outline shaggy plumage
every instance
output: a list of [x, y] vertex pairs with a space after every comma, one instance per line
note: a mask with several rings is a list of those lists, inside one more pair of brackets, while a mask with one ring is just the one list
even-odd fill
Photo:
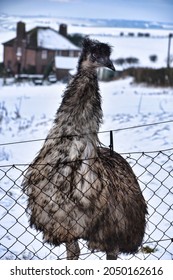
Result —
[[132, 253], [137, 251], [142, 242], [145, 229], [147, 208], [137, 180], [130, 166], [125, 159], [115, 152], [111, 157], [109, 149], [100, 147], [100, 143], [97, 134], [102, 120], [101, 97], [99, 91], [96, 69], [102, 65], [114, 70], [114, 67], [110, 59], [111, 49], [109, 45], [85, 38], [83, 44], [83, 48], [79, 60], [77, 73], [65, 90], [61, 104], [56, 114], [54, 124], [47, 137], [42, 148], [26, 172], [23, 183], [25, 193], [28, 195], [28, 202], [27, 209], [30, 219], [30, 225], [43, 233], [44, 241], [57, 246], [66, 242], [67, 254], [67, 259], [78, 259], [80, 252], [77, 240], [81, 238], [88, 241], [88, 247], [92, 250], [105, 251], [108, 259], [116, 259], [119, 252]]

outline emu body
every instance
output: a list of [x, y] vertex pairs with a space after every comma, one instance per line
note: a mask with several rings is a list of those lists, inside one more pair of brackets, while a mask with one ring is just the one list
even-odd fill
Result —
[[64, 93], [61, 104], [56, 114], [53, 126], [48, 135], [42, 148], [26, 172], [23, 183], [25, 193], [29, 196], [27, 208], [30, 218], [30, 225], [42, 232], [44, 241], [57, 246], [66, 242], [67, 254], [67, 259], [78, 259], [80, 252], [77, 240], [81, 238], [88, 242], [88, 247], [92, 250], [105, 251], [108, 259], [116, 259], [119, 252], [132, 253], [137, 251], [142, 242], [146, 225], [145, 217], [147, 212], [146, 205], [136, 178], [130, 166], [125, 159], [114, 152], [111, 158], [109, 149], [101, 147], [97, 134], [102, 120], [101, 98], [99, 90], [96, 72], [96, 68], [103, 65], [113, 69], [113, 66], [109, 58], [111, 51], [108, 45], [95, 41], [84, 39], [83, 49], [78, 66], [78, 71]]

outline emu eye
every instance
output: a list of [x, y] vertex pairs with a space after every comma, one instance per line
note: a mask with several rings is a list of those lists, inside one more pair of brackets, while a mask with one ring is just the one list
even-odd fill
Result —
[[91, 56], [93, 62], [95, 62], [97, 59], [97, 57], [95, 53], [92, 53]]
[[91, 58], [93, 62], [98, 61], [96, 62], [102, 63], [104, 59], [97, 54], [96, 53], [92, 53], [91, 56]]

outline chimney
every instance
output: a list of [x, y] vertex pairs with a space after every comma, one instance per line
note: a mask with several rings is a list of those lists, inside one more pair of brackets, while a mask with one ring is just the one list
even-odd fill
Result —
[[22, 40], [25, 39], [25, 34], [26, 36], [25, 29], [25, 23], [21, 21], [17, 23], [17, 38], [18, 40]]
[[65, 37], [67, 37], [67, 25], [65, 24], [60, 24], [59, 29], [59, 34], [60, 34]]

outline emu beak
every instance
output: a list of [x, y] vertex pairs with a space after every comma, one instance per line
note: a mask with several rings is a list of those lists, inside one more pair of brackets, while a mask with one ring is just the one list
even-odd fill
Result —
[[112, 70], [113, 71], [115, 71], [115, 68], [112, 61], [108, 58], [107, 61], [106, 61], [104, 66]]

